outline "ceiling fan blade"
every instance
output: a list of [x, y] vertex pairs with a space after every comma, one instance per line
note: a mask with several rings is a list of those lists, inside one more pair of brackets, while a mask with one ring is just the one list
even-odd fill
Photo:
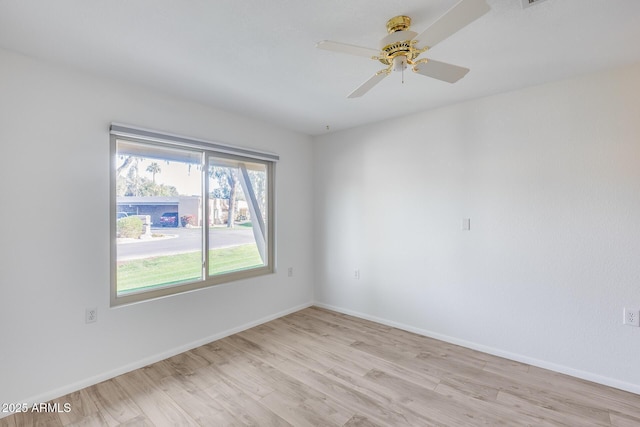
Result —
[[347, 98], [356, 98], [361, 96], [366, 93], [376, 85], [389, 74], [389, 71], [386, 69], [377, 73], [370, 78], [351, 93], [349, 94]]
[[336, 52], [348, 54], [370, 58], [378, 56], [380, 52], [374, 49], [358, 46], [337, 42], [325, 40], [317, 43], [316, 47], [320, 49]]
[[427, 63], [419, 63], [413, 67], [413, 70], [419, 74], [440, 80], [450, 83], [455, 83], [467, 74], [470, 70], [467, 68], [461, 67], [454, 65], [429, 59]]
[[427, 47], [431, 48], [491, 10], [485, 0], [461, 0], [429, 27], [414, 39], [417, 40], [416, 47], [421, 48]]

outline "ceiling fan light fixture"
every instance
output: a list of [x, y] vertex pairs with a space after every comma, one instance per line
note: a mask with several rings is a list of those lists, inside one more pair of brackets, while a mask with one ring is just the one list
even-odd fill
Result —
[[393, 58], [393, 71], [398, 72], [398, 71], [402, 71], [407, 68], [407, 57], [403, 55], [399, 55]]

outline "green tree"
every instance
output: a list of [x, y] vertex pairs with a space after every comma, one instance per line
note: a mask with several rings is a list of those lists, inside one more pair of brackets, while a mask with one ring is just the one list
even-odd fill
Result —
[[155, 183], [155, 174], [160, 173], [161, 170], [158, 164], [154, 162], [147, 167], [146, 171], [153, 174], [153, 181], [147, 178], [139, 175], [139, 163], [143, 158], [132, 156], [127, 156], [123, 159], [123, 163], [116, 169], [116, 194], [119, 196], [159, 196], [170, 197], [179, 195], [177, 189], [173, 186]]
[[219, 187], [218, 191], [214, 191], [214, 197], [228, 199], [228, 213], [227, 228], [234, 228], [234, 222], [238, 189], [238, 172], [235, 168], [216, 166], [212, 166], [210, 172], [210, 177], [215, 178], [217, 180]]
[[161, 196], [165, 197], [178, 196], [179, 194], [175, 187], [163, 184], [158, 184], [154, 183], [146, 178], [141, 178], [141, 182], [139, 186], [139, 196]]
[[138, 175], [138, 163], [137, 158], [131, 165], [127, 173], [126, 180], [126, 189], [125, 196], [140, 196], [140, 186], [142, 178]]
[[161, 172], [161, 169], [157, 162], [152, 162], [146, 169], [146, 171], [152, 174], [152, 181], [155, 185], [155, 178], [156, 174]]

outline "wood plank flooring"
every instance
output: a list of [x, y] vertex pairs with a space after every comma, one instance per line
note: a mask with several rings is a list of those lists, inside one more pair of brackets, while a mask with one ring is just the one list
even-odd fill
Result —
[[318, 308], [311, 307], [57, 399], [50, 403], [71, 404], [70, 413], [18, 413], [0, 420], [0, 427], [29, 426], [215, 426], [238, 425], [274, 426], [545, 426], [640, 426], [640, 396], [446, 343], [375, 323]]

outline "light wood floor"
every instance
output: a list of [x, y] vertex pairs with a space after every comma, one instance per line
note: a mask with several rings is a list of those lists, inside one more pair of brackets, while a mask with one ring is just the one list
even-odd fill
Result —
[[309, 308], [57, 399], [52, 403], [71, 403], [70, 413], [16, 414], [0, 420], [0, 426], [112, 425], [168, 426], [181, 425], [334, 426], [476, 426], [480, 425], [531, 426], [640, 426], [640, 396], [434, 340], [364, 320], [317, 308]]

